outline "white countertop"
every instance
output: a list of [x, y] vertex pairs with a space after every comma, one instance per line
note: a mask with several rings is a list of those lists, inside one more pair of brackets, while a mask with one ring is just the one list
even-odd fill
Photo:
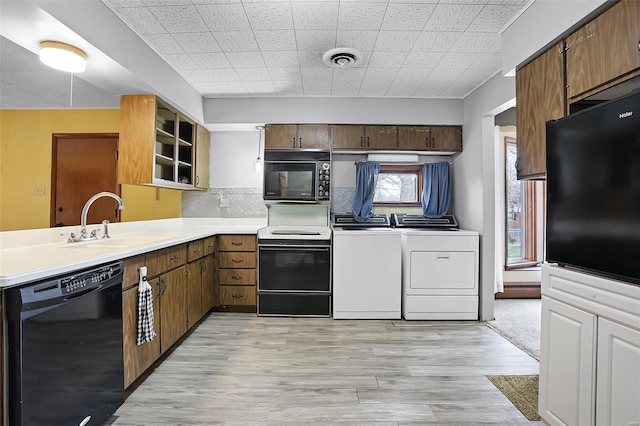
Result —
[[[0, 287], [12, 286], [82, 269], [205, 237], [218, 234], [256, 234], [257, 230], [267, 225], [267, 218], [252, 219], [234, 218], [183, 218], [134, 222], [114, 223], [109, 225], [109, 233], [112, 238], [80, 243], [67, 243], [70, 231], [79, 234], [79, 226], [0, 232]], [[87, 225], [88, 232], [94, 229], [101, 229], [101, 225]]]

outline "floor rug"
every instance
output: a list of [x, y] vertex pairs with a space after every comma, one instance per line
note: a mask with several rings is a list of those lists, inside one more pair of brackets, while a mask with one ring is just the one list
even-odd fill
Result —
[[528, 420], [537, 422], [540, 418], [537, 412], [538, 408], [538, 397], [539, 375], [487, 375], [486, 377], [501, 391]]

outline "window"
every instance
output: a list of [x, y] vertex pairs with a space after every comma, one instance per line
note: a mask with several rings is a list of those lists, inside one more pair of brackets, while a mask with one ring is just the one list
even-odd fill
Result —
[[506, 254], [505, 259], [507, 268], [527, 267], [537, 264], [536, 233], [536, 214], [537, 206], [536, 181], [517, 181], [515, 164], [517, 156], [516, 139], [509, 137], [505, 137], [506, 152], [505, 157], [506, 168], [505, 173], [506, 183], [506, 225], [505, 240]]
[[408, 206], [421, 205], [423, 178], [423, 165], [381, 165], [374, 195], [374, 205], [406, 205]]

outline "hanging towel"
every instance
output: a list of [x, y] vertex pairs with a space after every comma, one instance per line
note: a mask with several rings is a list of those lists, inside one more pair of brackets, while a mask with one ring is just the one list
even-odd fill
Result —
[[154, 330], [153, 299], [152, 287], [147, 280], [147, 267], [139, 267], [139, 276], [140, 276], [138, 292], [138, 310], [137, 333], [137, 345], [141, 345], [152, 340], [156, 337], [156, 333]]
[[353, 202], [353, 217], [357, 222], [361, 222], [373, 215], [373, 201], [375, 193], [375, 189], [380, 167], [378, 162], [358, 162], [356, 166], [356, 190]]
[[448, 162], [442, 162], [438, 163], [424, 163], [424, 176], [422, 200], [423, 216], [430, 218], [439, 218], [445, 215], [449, 211], [451, 200], [451, 188]]

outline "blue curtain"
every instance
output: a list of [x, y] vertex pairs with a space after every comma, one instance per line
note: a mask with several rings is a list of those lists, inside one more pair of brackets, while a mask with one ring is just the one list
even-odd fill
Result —
[[424, 163], [424, 179], [422, 199], [423, 216], [431, 218], [439, 218], [445, 215], [449, 210], [451, 202], [451, 188], [448, 162], [442, 162], [438, 163]]
[[360, 222], [372, 216], [373, 201], [376, 183], [380, 167], [378, 162], [358, 162], [356, 165], [356, 189], [353, 204], [353, 215], [356, 221]]

